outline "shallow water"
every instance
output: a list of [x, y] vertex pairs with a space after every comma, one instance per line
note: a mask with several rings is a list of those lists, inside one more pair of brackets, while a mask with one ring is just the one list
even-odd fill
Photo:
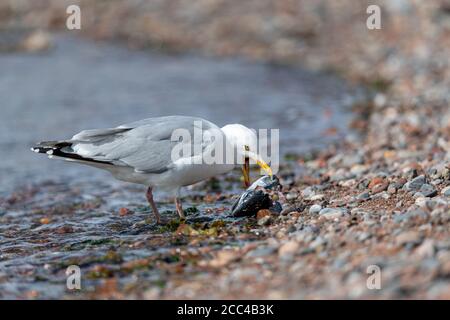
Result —
[[[301, 152], [322, 147], [345, 132], [351, 115], [347, 107], [355, 100], [356, 91], [335, 77], [324, 74], [316, 74], [300, 69], [252, 63], [241, 59], [217, 59], [192, 55], [166, 55], [155, 52], [139, 52], [109, 44], [101, 44], [64, 35], [54, 37], [54, 46], [51, 51], [38, 54], [16, 53], [0, 54], [0, 94], [2, 101], [0, 112], [0, 148], [2, 155], [0, 166], [0, 197], [19, 186], [48, 179], [63, 181], [69, 179], [109, 179], [108, 174], [89, 168], [49, 160], [43, 156], [30, 153], [29, 148], [37, 141], [69, 138], [80, 130], [99, 127], [109, 127], [148, 117], [177, 114], [201, 116], [222, 126], [228, 123], [242, 123], [252, 128], [280, 128], [281, 152]], [[324, 133], [331, 127], [338, 129], [338, 134], [329, 136]]]
[[[143, 194], [144, 188], [115, 181], [108, 174], [88, 167], [68, 164], [31, 153], [28, 148], [37, 141], [67, 138], [82, 129], [113, 126], [146, 117], [176, 114], [201, 116], [220, 125], [239, 122], [254, 128], [280, 128], [281, 152], [302, 152], [323, 147], [346, 132], [350, 117], [349, 107], [357, 96], [356, 91], [330, 75], [316, 74], [302, 70], [258, 64], [239, 59], [218, 59], [189, 55], [165, 55], [153, 52], [136, 52], [108, 44], [100, 44], [66, 36], [56, 36], [54, 49], [46, 53], [36, 54], [17, 53], [0, 55], [0, 94], [2, 101], [0, 112], [0, 148], [2, 155], [0, 168], [0, 242], [0, 298], [103, 298], [98, 288], [102, 280], [114, 277], [123, 290], [131, 290], [125, 297], [140, 297], [144, 290], [162, 286], [171, 274], [170, 270], [183, 266], [178, 249], [188, 253], [189, 260], [205, 248], [240, 245], [244, 242], [265, 239], [264, 230], [256, 231], [255, 219], [231, 219], [227, 215], [240, 186], [236, 172], [221, 178], [218, 183], [205, 182], [187, 189], [184, 196], [185, 208], [191, 208], [187, 223], [202, 234], [197, 238], [179, 234], [169, 227], [155, 225]], [[80, 266], [83, 274], [82, 292], [67, 292], [65, 268], [73, 264]], [[158, 204], [165, 220], [177, 218], [172, 203], [163, 201]], [[121, 217], [118, 210], [124, 206], [134, 212]], [[324, 135], [328, 128], [338, 128], [338, 135]], [[214, 236], [200, 236], [212, 231]], [[226, 229], [221, 231], [221, 224], [226, 224]]]

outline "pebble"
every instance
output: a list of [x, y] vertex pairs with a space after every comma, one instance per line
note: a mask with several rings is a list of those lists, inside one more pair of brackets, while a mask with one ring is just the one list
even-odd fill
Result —
[[375, 194], [371, 197], [374, 199], [384, 199], [386, 200], [390, 198], [391, 196], [388, 192], [384, 191], [381, 192], [376, 194]]
[[370, 181], [371, 180], [366, 179], [364, 179], [358, 183], [357, 188], [360, 190], [364, 190], [368, 188]]
[[119, 210], [119, 214], [120, 216], [124, 216], [128, 215], [133, 214], [133, 211], [127, 208], [123, 207], [122, 206]]
[[364, 232], [360, 233], [357, 237], [357, 240], [361, 242], [362, 242], [370, 238], [371, 236], [370, 234], [366, 232]]
[[411, 219], [418, 218], [423, 219], [427, 219], [428, 215], [423, 209], [419, 208], [418, 209], [407, 211], [408, 212], [402, 214], [398, 214], [394, 217], [394, 221], [397, 223], [400, 223], [404, 221], [408, 221]]
[[341, 183], [340, 184], [341, 186], [346, 187], [351, 187], [355, 185], [356, 183], [355, 179], [351, 179], [344, 181]]
[[385, 182], [385, 179], [381, 177], [377, 177], [373, 178], [370, 182], [368, 186], [370, 189], [374, 188], [376, 186]]
[[271, 217], [269, 216], [266, 216], [262, 217], [262, 218], [258, 220], [257, 224], [260, 226], [266, 226], [270, 224], [271, 222]]
[[317, 204], [315, 204], [310, 207], [309, 212], [311, 214], [317, 214], [322, 210], [322, 206]]
[[279, 256], [293, 255], [297, 252], [299, 248], [299, 244], [295, 241], [291, 241], [284, 243], [279, 249]]
[[39, 220], [41, 224], [48, 224], [50, 223], [50, 219], [46, 217], [42, 218]]
[[325, 196], [322, 194], [316, 194], [318, 195], [314, 195], [311, 197], [310, 198], [311, 201], [318, 201], [323, 200]]
[[442, 178], [446, 180], [449, 180], [450, 178], [450, 168], [445, 167], [442, 171]]
[[400, 245], [404, 245], [410, 243], [411, 243], [415, 244], [420, 243], [420, 235], [418, 232], [412, 231], [407, 231], [400, 233], [396, 238], [396, 243]]
[[428, 175], [433, 179], [437, 179], [441, 178], [442, 175], [440, 171], [436, 168], [430, 168], [427, 172]]
[[427, 200], [428, 200], [430, 199], [422, 196], [420, 196], [415, 200], [415, 204], [421, 207], [425, 207], [426, 205]]
[[420, 187], [419, 192], [425, 197], [433, 197], [437, 195], [437, 191], [434, 186], [433, 186], [429, 184], [424, 184]]
[[421, 176], [418, 176], [413, 179], [405, 184], [405, 189], [409, 191], [417, 191], [425, 184], [426, 180], [424, 175], [419, 175]]
[[435, 186], [441, 184], [443, 182], [442, 179], [436, 179], [432, 181], [431, 180], [431, 184]]
[[357, 195], [356, 199], [360, 201], [365, 201], [369, 199], [370, 199], [370, 194], [367, 192], [362, 192], [364, 193], [359, 193], [361, 194]]
[[325, 208], [321, 210], [320, 210], [319, 214], [327, 219], [335, 219], [340, 217], [347, 213], [345, 209], [337, 208]]
[[376, 194], [381, 192], [387, 190], [388, 186], [389, 186], [389, 182], [387, 181], [383, 181], [383, 182], [376, 185], [372, 187], [371, 192], [372, 190], [372, 193]]
[[397, 188], [396, 188], [395, 184], [390, 184], [388, 187], [387, 192], [390, 194], [395, 194], [397, 192]]
[[288, 234], [289, 233], [292, 233], [296, 231], [297, 231], [297, 229], [294, 225], [290, 225], [287, 229]]
[[319, 236], [311, 242], [309, 248], [316, 250], [322, 247], [326, 244], [326, 240]]
[[350, 211], [352, 215], [360, 215], [362, 216], [368, 213], [363, 209], [359, 208], [355, 208]]
[[259, 220], [267, 216], [269, 216], [270, 218], [271, 212], [271, 211], [267, 209], [262, 209], [258, 211], [256, 215], [257, 220]]
[[356, 176], [361, 176], [363, 174], [368, 171], [369, 167], [367, 165], [363, 165], [355, 164], [357, 165], [352, 166], [350, 170], [350, 172]]
[[309, 198], [315, 194], [315, 193], [312, 187], [308, 187], [304, 189], [301, 193], [303, 198]]
[[73, 233], [74, 231], [72, 227], [70, 226], [63, 226], [59, 228], [54, 231], [58, 234], [62, 234]]
[[289, 201], [290, 201], [294, 200], [298, 198], [298, 193], [296, 192], [290, 192], [286, 195], [286, 199]]
[[295, 182], [295, 180], [291, 177], [280, 177], [280, 184], [284, 186], [292, 186]]
[[408, 181], [404, 178], [400, 178], [398, 179], [394, 182], [394, 186], [398, 189], [402, 188], [406, 183]]
[[259, 248], [258, 248], [248, 252], [246, 255], [246, 257], [251, 258], [262, 257], [270, 255], [275, 252], [276, 249], [272, 247], [268, 246], [263, 247]]
[[432, 239], [427, 239], [416, 249], [415, 253], [422, 258], [429, 258], [433, 257], [435, 253], [435, 249], [434, 242]]
[[447, 197], [450, 197], [450, 186], [448, 186], [446, 187], [441, 190], [441, 194]]
[[364, 163], [364, 159], [362, 155], [358, 154], [354, 155], [349, 155], [345, 156], [342, 160], [342, 164], [346, 167], [350, 167], [356, 165], [360, 165]]
[[144, 226], [148, 225], [147, 221], [143, 220], [141, 221], [139, 221], [133, 224], [131, 227], [133, 229], [139, 228]]
[[235, 251], [225, 249], [220, 251], [216, 252], [216, 257], [209, 262], [209, 266], [215, 268], [220, 268], [225, 266], [229, 264], [239, 258], [239, 253]]
[[374, 98], [374, 104], [378, 107], [384, 107], [387, 101], [387, 96], [381, 93], [377, 93]]
[[280, 214], [283, 210], [283, 208], [280, 202], [276, 201], [275, 201], [272, 207], [269, 208], [270, 212], [274, 213], [275, 214]]
[[285, 208], [281, 211], [281, 213], [280, 214], [284, 216], [294, 212], [297, 212], [297, 208], [295, 207], [289, 206]]

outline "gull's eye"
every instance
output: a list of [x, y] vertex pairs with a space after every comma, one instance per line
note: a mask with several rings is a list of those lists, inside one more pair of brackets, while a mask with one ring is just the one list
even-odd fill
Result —
[[245, 145], [244, 147], [245, 151], [249, 151], [250, 149], [248, 145]]

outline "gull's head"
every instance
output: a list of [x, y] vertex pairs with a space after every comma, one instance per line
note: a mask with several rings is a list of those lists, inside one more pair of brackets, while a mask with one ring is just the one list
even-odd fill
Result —
[[244, 183], [247, 188], [250, 184], [250, 160], [254, 161], [257, 164], [268, 174], [272, 177], [272, 171], [270, 167], [262, 158], [258, 153], [258, 143], [257, 136], [254, 130], [248, 128], [240, 124], [229, 124], [221, 128], [225, 135], [228, 144], [233, 148], [238, 160], [238, 164], [242, 164], [242, 168], [244, 179]]

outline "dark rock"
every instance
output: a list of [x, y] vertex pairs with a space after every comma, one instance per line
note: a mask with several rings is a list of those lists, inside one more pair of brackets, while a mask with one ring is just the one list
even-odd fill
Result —
[[437, 195], [437, 191], [434, 186], [428, 184], [424, 184], [420, 187], [419, 192], [425, 197], [433, 197]]
[[289, 206], [285, 208], [284, 207], [280, 214], [283, 215], [287, 215], [292, 212], [296, 212], [297, 210], [296, 208], [292, 206]]
[[261, 190], [257, 190], [251, 193], [245, 194], [238, 200], [242, 199], [242, 203], [236, 202], [232, 209], [233, 216], [237, 217], [250, 216], [254, 216], [259, 210], [264, 209], [268, 209], [274, 205], [271, 199], [269, 194], [265, 193]]
[[413, 179], [405, 184], [404, 188], [408, 191], [417, 191], [426, 183], [426, 179], [424, 175], [419, 175], [421, 176], [418, 176]]
[[274, 213], [279, 214], [282, 212], [283, 208], [280, 202], [276, 201], [274, 201], [272, 206], [269, 209], [270, 211]]
[[[250, 216], [254, 216], [259, 210], [264, 209], [268, 209], [274, 206], [271, 196], [269, 192], [281, 189], [281, 186], [277, 177], [263, 176], [252, 184], [240, 197], [234, 204], [232, 207], [232, 215], [236, 217]], [[279, 209], [278, 205], [276, 209]]]

